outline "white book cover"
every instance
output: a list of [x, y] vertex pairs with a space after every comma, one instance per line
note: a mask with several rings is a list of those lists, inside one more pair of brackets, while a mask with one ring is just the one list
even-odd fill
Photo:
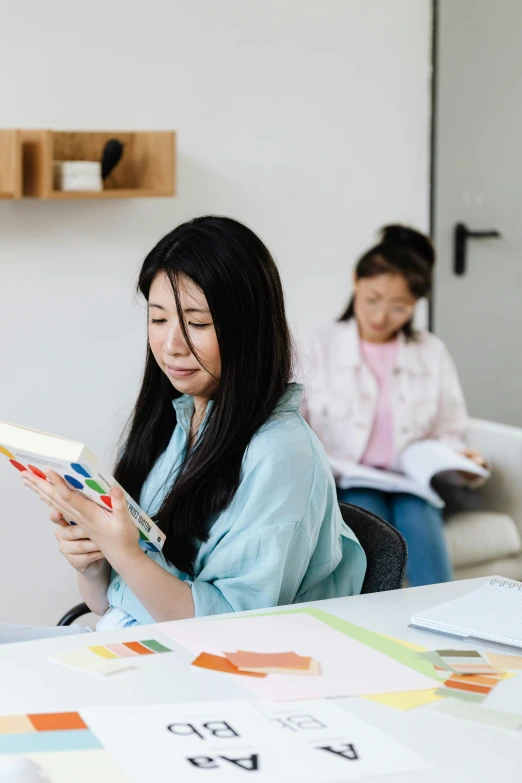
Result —
[[[58, 436], [0, 421], [0, 452], [13, 467], [20, 471], [30, 470], [41, 478], [46, 478], [45, 471], [52, 469], [66, 480], [69, 486], [75, 490], [81, 492], [105, 509], [111, 509], [110, 487], [120, 486], [111, 474], [89, 450], [84, 444]], [[154, 522], [139, 506], [122, 487], [125, 494], [127, 506], [135, 524], [140, 533], [140, 545], [145, 551], [161, 551], [165, 540], [165, 535]]]
[[[466, 473], [481, 479], [488, 479], [490, 472], [440, 441], [428, 439], [413, 444], [406, 448], [399, 459], [400, 472], [379, 469], [356, 463], [351, 467], [349, 475], [342, 475], [338, 482], [340, 487], [344, 489], [355, 487], [377, 489], [386, 492], [403, 492], [421, 497], [436, 507], [443, 507], [444, 503], [431, 486], [431, 482], [435, 476], [444, 473], [453, 474]], [[344, 465], [336, 466], [335, 459], [330, 459], [334, 472], [343, 473]]]

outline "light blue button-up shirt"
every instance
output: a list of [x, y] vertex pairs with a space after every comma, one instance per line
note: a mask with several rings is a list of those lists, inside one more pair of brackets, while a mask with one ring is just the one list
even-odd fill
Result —
[[[350, 595], [360, 593], [366, 567], [366, 556], [355, 536], [342, 520], [337, 500], [335, 484], [323, 447], [299, 413], [303, 386], [292, 384], [269, 419], [253, 437], [244, 455], [239, 486], [231, 504], [217, 518], [210, 528], [208, 540], [201, 544], [195, 563], [195, 576], [191, 579], [166, 561], [162, 554], [151, 552], [146, 554], [171, 573], [191, 585], [196, 616], [234, 612]], [[173, 401], [177, 416], [177, 424], [167, 448], [157, 461], [143, 487], [139, 503], [150, 516], [158, 511], [178, 472], [186, 451], [194, 405], [193, 398], [186, 395]], [[153, 623], [153, 619], [120, 576], [113, 570], [108, 591], [109, 610], [97, 628], [102, 629], [120, 625]]]

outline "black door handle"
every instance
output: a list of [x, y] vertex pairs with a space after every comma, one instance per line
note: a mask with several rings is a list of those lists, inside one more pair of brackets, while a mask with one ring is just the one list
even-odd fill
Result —
[[501, 237], [500, 231], [495, 230], [471, 231], [464, 223], [458, 223], [455, 227], [454, 232], [454, 273], [460, 276], [465, 274], [466, 270], [466, 250], [467, 240], [471, 238], [476, 239], [497, 238]]

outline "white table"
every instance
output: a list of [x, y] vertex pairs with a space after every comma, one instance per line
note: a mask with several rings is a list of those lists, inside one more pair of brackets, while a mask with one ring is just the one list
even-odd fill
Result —
[[[253, 698], [233, 677], [189, 667], [193, 656], [156, 632], [152, 634], [176, 650], [178, 654], [139, 659], [137, 671], [101, 679], [62, 667], [48, 660], [49, 655], [91, 643], [148, 638], [146, 628], [134, 628], [58, 638], [0, 646], [0, 713], [74, 710], [94, 705], [159, 703]], [[391, 777], [392, 783], [466, 783], [471, 780], [475, 783], [518, 783], [522, 778], [522, 732], [502, 730], [434, 714], [430, 704], [404, 713], [360, 698], [339, 699], [342, 706], [422, 755], [436, 766], [432, 771]], [[372, 630], [421, 644], [431, 650], [449, 645], [449, 638], [408, 628], [410, 617], [415, 612], [466, 593], [483, 583], [484, 578], [461, 582], [332, 600], [310, 604]], [[496, 689], [504, 689], [504, 706], [510, 703], [513, 712], [517, 704], [522, 711], [522, 674], [508, 682], [501, 683]], [[451, 639], [451, 647], [461, 648], [471, 646]]]

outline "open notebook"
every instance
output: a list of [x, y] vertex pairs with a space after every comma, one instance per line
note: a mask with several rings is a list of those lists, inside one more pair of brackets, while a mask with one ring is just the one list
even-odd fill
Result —
[[487, 583], [466, 595], [421, 612], [411, 617], [411, 625], [417, 628], [461, 638], [472, 638], [515, 647], [522, 648], [522, 583], [517, 581], [494, 575]]

